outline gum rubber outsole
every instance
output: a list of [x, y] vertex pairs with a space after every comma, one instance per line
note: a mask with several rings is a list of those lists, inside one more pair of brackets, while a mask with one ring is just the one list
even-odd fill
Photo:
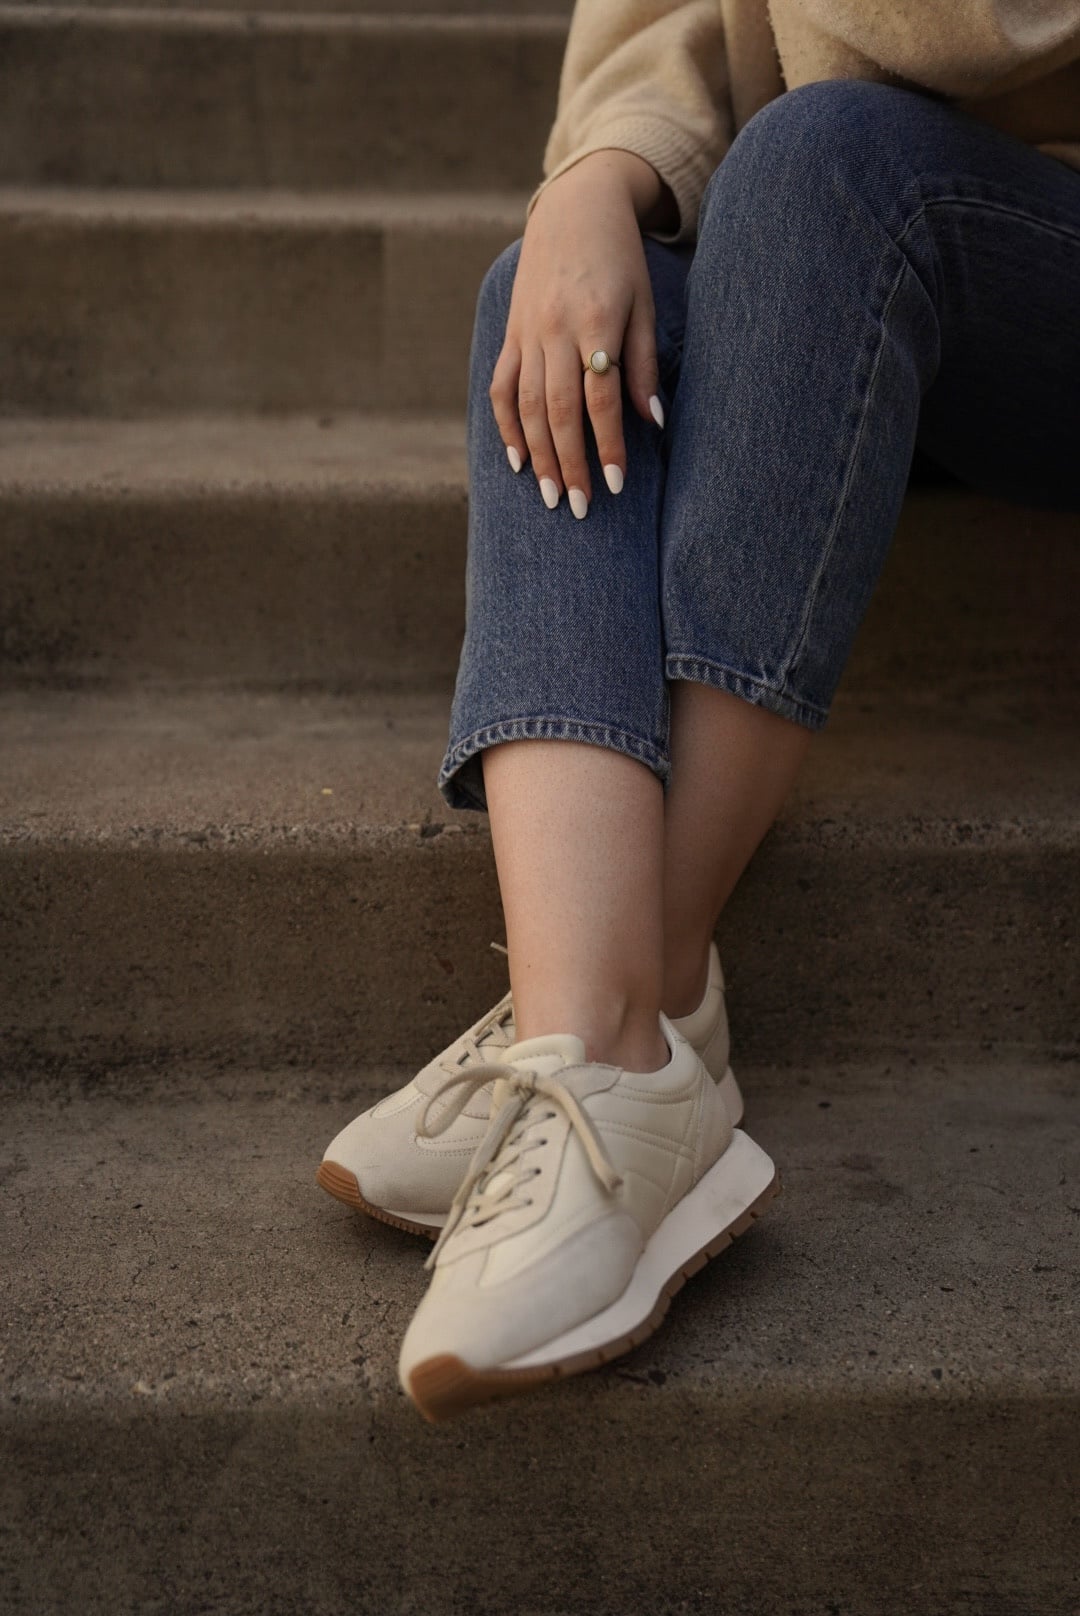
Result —
[[521, 1393], [538, 1385], [597, 1368], [633, 1350], [657, 1330], [677, 1293], [689, 1279], [748, 1230], [780, 1191], [779, 1175], [775, 1176], [744, 1213], [681, 1266], [665, 1284], [651, 1314], [628, 1335], [556, 1363], [513, 1369], [475, 1370], [454, 1354], [439, 1354], [420, 1363], [409, 1374], [407, 1391], [418, 1410], [429, 1423], [439, 1423], [476, 1406]]
[[434, 1241], [440, 1232], [439, 1228], [424, 1225], [407, 1219], [369, 1203], [362, 1195], [356, 1176], [350, 1171], [331, 1161], [322, 1161], [316, 1173], [316, 1181], [322, 1189], [339, 1201], [383, 1223], [408, 1232], [418, 1234]]

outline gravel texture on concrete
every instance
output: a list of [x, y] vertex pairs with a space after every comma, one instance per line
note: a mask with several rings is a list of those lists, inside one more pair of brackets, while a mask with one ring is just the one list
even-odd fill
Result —
[[413, 419], [306, 418], [272, 421], [0, 423], [0, 616], [8, 678], [25, 681], [194, 680], [304, 688], [315, 682], [346, 688], [444, 687], [452, 679], [463, 634], [466, 503], [462, 422], [427, 414]]
[[352, 1214], [318, 1192], [311, 1176], [326, 1141], [345, 1119], [405, 1074], [358, 1069], [349, 1075], [129, 1071], [89, 1099], [77, 1084], [40, 1086], [0, 1103], [0, 1193], [7, 1253], [2, 1314], [6, 1610], [118, 1611], [504, 1612], [510, 1587], [516, 1608], [547, 1616], [570, 1612], [907, 1613], [1062, 1616], [1076, 1595], [1075, 1502], [1080, 1445], [1077, 1063], [1006, 1064], [897, 1049], [885, 1061], [742, 1070], [749, 1130], [776, 1157], [786, 1187], [766, 1217], [681, 1293], [660, 1332], [618, 1365], [434, 1431], [424, 1426], [395, 1387], [397, 1342], [425, 1286], [421, 1242]]
[[461, 633], [467, 498], [463, 411], [476, 295], [487, 266], [521, 231], [553, 105], [568, 0], [470, 0], [481, 21], [443, 0], [330, 0], [303, 14], [293, 0], [194, 0], [88, 4], [0, 7], [0, 377], [0, 1003], [0, 1456], [0, 1610], [20, 1616], [995, 1616], [1071, 1616], [1080, 1609], [1077, 1099], [1080, 875], [1076, 517], [1010, 508], [957, 490], [913, 490], [836, 708], [799, 790], [729, 906], [720, 932], [749, 1127], [779, 1162], [786, 1191], [758, 1226], [686, 1288], [655, 1338], [614, 1367], [438, 1430], [424, 1426], [395, 1385], [397, 1342], [423, 1288], [422, 1245], [346, 1211], [313, 1184], [321, 1148], [345, 1120], [428, 1058], [505, 990], [500, 909], [484, 819], [450, 814], [433, 790]]
[[163, 420], [115, 421], [84, 418], [49, 420], [0, 419], [0, 489], [4, 498], [17, 494], [39, 500], [54, 496], [82, 497], [89, 503], [143, 496], [207, 499], [239, 492], [302, 496], [342, 492], [378, 494], [388, 490], [413, 493], [466, 492], [465, 420], [448, 412], [404, 416], [383, 414], [267, 417], [194, 415]]
[[[475, 16], [512, 16], [530, 14], [567, 14], [572, 8], [572, 0], [395, 0], [394, 14], [451, 14], [470, 20]], [[252, 0], [129, 0], [125, 10], [170, 13], [250, 11]], [[319, 0], [318, 14], [388, 14], [388, 0]], [[259, 14], [283, 12], [296, 16], [297, 0], [260, 0]], [[79, 12], [116, 9], [114, 0], [80, 0]]]
[[8, 92], [0, 102], [0, 180], [5, 183], [101, 186], [344, 188], [392, 184], [398, 189], [533, 189], [553, 113], [568, 24], [559, 16], [407, 16], [387, 4], [382, 15], [306, 13], [271, 16], [191, 10], [89, 11], [82, 7], [0, 7], [0, 52], [8, 70]]
[[[349, 699], [204, 692], [106, 694], [14, 691], [0, 701], [6, 766], [0, 797], [0, 968], [9, 1005], [5, 1038], [13, 1071], [42, 1062], [92, 1072], [171, 1051], [254, 1065], [290, 1060], [336, 1065], [362, 1040], [376, 1059], [411, 1061], [445, 1044], [505, 990], [504, 966], [488, 945], [504, 935], [485, 818], [446, 810], [432, 784], [445, 740], [446, 705], [432, 698]], [[780, 1059], [818, 1043], [875, 1051], [894, 1039], [980, 1040], [1043, 1053], [1075, 1050], [1078, 989], [1075, 925], [1080, 903], [1080, 758], [1072, 729], [1048, 714], [1032, 729], [987, 697], [935, 725], [933, 711], [854, 703], [840, 711], [812, 755], [801, 785], [726, 909], [720, 932], [736, 1027], [754, 1059]]]
[[0, 304], [9, 312], [0, 340], [5, 415], [137, 415], [212, 411], [249, 413], [404, 408], [464, 410], [476, 296], [486, 269], [523, 227], [526, 195], [461, 191], [416, 195], [355, 191], [149, 191], [0, 188]]
[[[168, 680], [254, 684], [282, 688], [322, 683], [338, 688], [445, 688], [453, 681], [463, 630], [468, 493], [463, 418], [429, 412], [415, 415], [313, 415], [275, 419], [200, 417], [150, 421], [0, 421], [0, 622], [8, 679], [56, 683]], [[944, 682], [958, 705], [989, 689], [1021, 706], [1026, 692], [1055, 709], [1076, 709], [1080, 670], [1073, 604], [1080, 586], [1080, 533], [1074, 515], [1018, 509], [959, 489], [918, 485], [910, 490], [882, 578], [845, 674], [844, 690], [940, 693]]]
[[[188, 845], [197, 837], [233, 844], [355, 842], [420, 822], [479, 830], [487, 816], [447, 808], [433, 783], [448, 739], [448, 694], [366, 696], [176, 689], [89, 691], [19, 689], [0, 694], [5, 770], [0, 786], [0, 842], [55, 842]], [[964, 703], [843, 701], [813, 749], [772, 836], [778, 842], [935, 848], [1051, 839], [1058, 848], [1080, 847], [1080, 755], [1072, 716], [1043, 712], [1037, 735], [1017, 721], [1013, 702], [993, 692]]]

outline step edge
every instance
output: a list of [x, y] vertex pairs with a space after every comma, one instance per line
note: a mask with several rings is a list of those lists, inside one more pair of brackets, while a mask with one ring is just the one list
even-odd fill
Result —
[[256, 0], [242, 9], [182, 7], [159, 9], [129, 5], [105, 5], [88, 8], [72, 5], [0, 5], [0, 28], [44, 33], [62, 31], [106, 34], [132, 31], [159, 34], [235, 34], [256, 40], [263, 34], [352, 33], [393, 39], [410, 34], [423, 37], [472, 39], [477, 33], [496, 39], [529, 37], [564, 41], [569, 27], [568, 14], [539, 10], [504, 13], [418, 11], [397, 13], [390, 9], [365, 11], [299, 10], [260, 10]]

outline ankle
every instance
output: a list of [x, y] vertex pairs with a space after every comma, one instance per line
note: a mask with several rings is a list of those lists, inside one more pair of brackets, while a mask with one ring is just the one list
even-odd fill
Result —
[[584, 1040], [587, 1061], [616, 1065], [633, 1072], [653, 1072], [668, 1064], [672, 1056], [659, 1025], [659, 1006], [643, 1009], [640, 1003], [610, 995], [592, 997], [589, 1002], [526, 1009], [518, 1020], [517, 1037], [521, 1040], [557, 1032], [570, 1032]]
[[595, 1053], [590, 1053], [588, 1043], [586, 1045], [587, 1057], [591, 1060], [613, 1065], [634, 1073], [648, 1073], [657, 1071], [668, 1065], [671, 1059], [671, 1052], [661, 1031], [657, 1017], [650, 1025], [623, 1029], [621, 1036], [595, 1046]]
[[671, 1019], [677, 1019], [690, 1015], [699, 1008], [705, 995], [709, 973], [709, 939], [704, 945], [684, 946], [677, 953], [665, 958], [663, 1005], [664, 1013]]

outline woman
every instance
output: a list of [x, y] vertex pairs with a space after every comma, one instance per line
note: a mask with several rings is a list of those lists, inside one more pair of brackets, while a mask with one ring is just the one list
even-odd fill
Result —
[[491, 268], [480, 292], [470, 367], [468, 621], [440, 787], [450, 806], [488, 810], [507, 926], [512, 993], [403, 1090], [351, 1123], [328, 1148], [319, 1179], [331, 1192], [387, 1221], [442, 1234], [432, 1256], [433, 1280], [402, 1345], [402, 1383], [429, 1418], [613, 1357], [650, 1333], [683, 1278], [750, 1224], [776, 1190], [772, 1163], [741, 1129], [713, 931], [720, 910], [783, 801], [831, 698], [897, 522], [915, 446], [976, 488], [1027, 503], [1080, 507], [1080, 172], [1080, 9], [1075, 0], [921, 0], [875, 9], [847, 0], [577, 0], [556, 114], [524, 234]]

